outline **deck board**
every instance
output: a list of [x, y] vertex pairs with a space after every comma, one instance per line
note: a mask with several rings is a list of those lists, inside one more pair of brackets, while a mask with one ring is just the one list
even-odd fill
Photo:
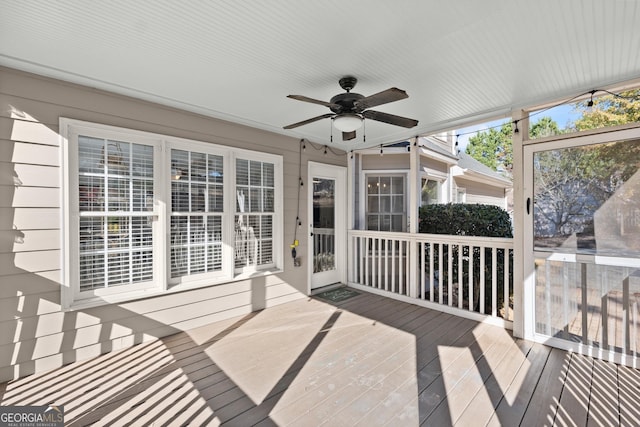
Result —
[[[0, 385], [0, 405], [38, 405], [52, 403], [64, 405], [67, 425], [175, 425], [277, 426], [474, 425], [640, 425], [640, 371], [514, 338], [504, 329], [363, 292], [338, 304], [311, 297], [195, 329]], [[598, 334], [596, 322], [589, 335]]]

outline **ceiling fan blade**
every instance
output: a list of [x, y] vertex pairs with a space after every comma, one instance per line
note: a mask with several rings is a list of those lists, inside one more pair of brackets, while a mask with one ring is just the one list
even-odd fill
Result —
[[386, 90], [363, 98], [353, 103], [360, 111], [362, 111], [369, 108], [403, 99], [408, 98], [408, 94], [403, 90], [393, 87]]
[[291, 129], [317, 121], [322, 119], [331, 117], [335, 115], [334, 113], [329, 113], [318, 116], [302, 121], [292, 124], [285, 126], [284, 125], [284, 129]]
[[356, 131], [353, 131], [349, 132], [342, 132], [342, 137], [343, 141], [347, 141], [352, 140], [356, 138]]
[[387, 113], [372, 110], [368, 110], [361, 113], [365, 118], [386, 123], [407, 128], [415, 127], [419, 122], [416, 120]]
[[300, 95], [288, 95], [287, 98], [293, 99], [305, 102], [322, 105], [331, 108], [338, 108], [340, 107], [336, 104], [315, 99]]

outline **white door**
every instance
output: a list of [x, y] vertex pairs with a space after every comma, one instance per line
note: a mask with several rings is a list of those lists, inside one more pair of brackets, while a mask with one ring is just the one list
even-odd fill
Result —
[[640, 128], [632, 129], [529, 145], [524, 149], [525, 171], [525, 305], [528, 337], [562, 348], [583, 352], [635, 366], [640, 360], [640, 195]]
[[308, 192], [309, 244], [309, 263], [310, 285], [311, 289], [346, 281], [346, 218], [347, 214], [346, 209], [347, 204], [346, 193], [346, 168], [337, 166], [309, 162]]

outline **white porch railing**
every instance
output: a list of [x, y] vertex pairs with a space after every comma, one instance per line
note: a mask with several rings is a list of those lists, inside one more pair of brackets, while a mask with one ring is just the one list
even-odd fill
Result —
[[513, 239], [446, 235], [398, 233], [352, 230], [349, 234], [349, 257], [348, 280], [350, 286], [367, 290], [477, 320], [488, 320], [511, 329], [513, 318]]

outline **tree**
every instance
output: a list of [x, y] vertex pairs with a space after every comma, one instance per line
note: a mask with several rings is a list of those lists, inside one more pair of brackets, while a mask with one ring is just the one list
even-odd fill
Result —
[[592, 98], [593, 106], [588, 106], [592, 99], [579, 102], [574, 105], [574, 110], [581, 113], [581, 117], [574, 123], [573, 130], [580, 131], [618, 125], [640, 121], [640, 88], [615, 95], [611, 94], [602, 97]]
[[530, 139], [540, 138], [557, 135], [564, 133], [564, 131], [560, 130], [557, 123], [550, 117], [544, 116], [535, 123], [531, 125], [530, 132]]
[[512, 124], [513, 123], [509, 122], [502, 125], [500, 129], [492, 128], [487, 131], [479, 132], [475, 135], [469, 138], [469, 142], [466, 148], [465, 152], [472, 157], [494, 170], [501, 168], [510, 173], [513, 167]]

